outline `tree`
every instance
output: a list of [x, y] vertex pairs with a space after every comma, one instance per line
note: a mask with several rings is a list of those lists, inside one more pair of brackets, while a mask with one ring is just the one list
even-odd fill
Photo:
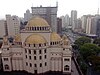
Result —
[[98, 55], [100, 52], [100, 47], [97, 46], [97, 45], [89, 43], [88, 43], [84, 44], [84, 45], [80, 47], [80, 53], [86, 61], [87, 59], [88, 61], [88, 57], [94, 55]]
[[79, 47], [86, 43], [91, 43], [91, 39], [87, 37], [83, 36], [84, 37], [81, 37], [76, 40], [75, 40], [74, 44], [78, 46]]
[[93, 43], [98, 45], [99, 47], [100, 45], [100, 38], [95, 38], [97, 39], [94, 39]]

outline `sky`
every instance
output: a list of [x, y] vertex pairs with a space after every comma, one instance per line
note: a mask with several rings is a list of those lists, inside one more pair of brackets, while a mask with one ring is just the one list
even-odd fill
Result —
[[56, 2], [58, 1], [58, 9], [57, 16], [59, 17], [63, 15], [64, 17], [67, 13], [70, 17], [71, 10], [77, 10], [78, 14], [78, 17], [81, 17], [83, 15], [91, 14], [93, 15], [97, 13], [98, 7], [100, 8], [100, 0], [1, 0], [0, 3], [0, 19], [3, 18], [5, 18], [6, 13], [7, 14], [16, 15], [20, 17], [24, 17], [24, 14], [28, 8], [31, 12], [31, 7], [33, 6], [37, 7], [35, 6], [41, 6], [39, 5], [46, 6], [56, 6]]

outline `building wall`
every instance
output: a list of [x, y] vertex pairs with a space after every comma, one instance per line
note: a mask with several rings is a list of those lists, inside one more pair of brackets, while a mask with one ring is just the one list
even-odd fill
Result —
[[19, 34], [20, 30], [20, 22], [17, 16], [6, 15], [7, 26], [8, 30], [8, 36], [11, 37], [16, 36], [14, 35]]
[[71, 13], [71, 21], [72, 29], [74, 32], [74, 30], [77, 26], [77, 11], [76, 10], [72, 10]]
[[6, 20], [0, 20], [0, 38], [3, 38], [4, 35], [6, 35], [6, 31], [5, 24], [6, 26], [5, 21]]

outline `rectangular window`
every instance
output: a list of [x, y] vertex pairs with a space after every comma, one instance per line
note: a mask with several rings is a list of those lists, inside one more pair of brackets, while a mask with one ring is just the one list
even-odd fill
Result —
[[42, 56], [39, 56], [40, 61], [42, 58]]
[[36, 54], [36, 50], [34, 50], [34, 54]]
[[42, 63], [40, 63], [40, 67], [42, 67]]
[[44, 53], [46, 53], [46, 49], [45, 48]]
[[39, 50], [39, 54], [41, 54], [41, 50]]
[[4, 61], [8, 61], [8, 58], [4, 58]]
[[32, 64], [30, 62], [30, 67], [32, 67]]
[[27, 59], [27, 54], [26, 57]]
[[47, 59], [46, 54], [44, 58], [46, 59], [46, 57]]
[[66, 59], [68, 58], [64, 59], [64, 61], [69, 61], [71, 59]]
[[31, 54], [31, 50], [29, 48], [29, 54]]
[[34, 56], [34, 60], [36, 60], [36, 56]]
[[47, 66], [47, 63], [45, 61], [45, 66]]
[[34, 67], [37, 67], [37, 64], [34, 64]]
[[30, 61], [31, 60], [31, 56], [29, 56]]
[[26, 66], [28, 66], [28, 63], [26, 61]]

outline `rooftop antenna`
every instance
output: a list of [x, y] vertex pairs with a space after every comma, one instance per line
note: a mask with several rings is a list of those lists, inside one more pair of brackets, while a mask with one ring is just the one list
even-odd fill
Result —
[[98, 8], [97, 13], [99, 16], [99, 0], [98, 1]]
[[56, 6], [58, 9], [58, 1], [56, 1]]

